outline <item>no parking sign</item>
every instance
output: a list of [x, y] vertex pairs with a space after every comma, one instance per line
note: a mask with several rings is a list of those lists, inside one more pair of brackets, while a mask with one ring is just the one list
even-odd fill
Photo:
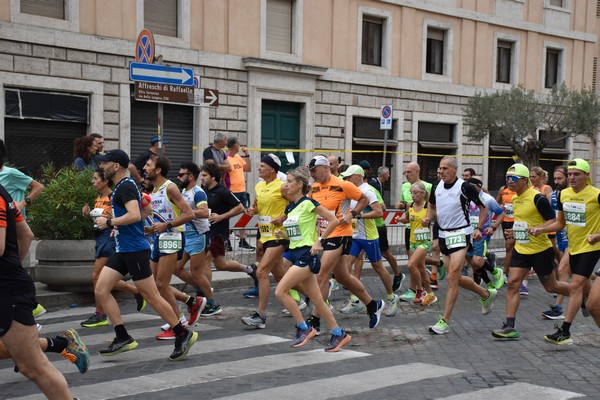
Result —
[[392, 128], [392, 106], [388, 105], [385, 105], [381, 107], [380, 128], [380, 130], [391, 130]]

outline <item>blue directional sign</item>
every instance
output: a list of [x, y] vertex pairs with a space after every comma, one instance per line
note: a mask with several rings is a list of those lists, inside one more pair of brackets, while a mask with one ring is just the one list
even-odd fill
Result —
[[130, 62], [130, 80], [135, 81], [152, 83], [169, 84], [185, 86], [194, 86], [194, 72], [192, 68], [177, 67], [136, 62]]

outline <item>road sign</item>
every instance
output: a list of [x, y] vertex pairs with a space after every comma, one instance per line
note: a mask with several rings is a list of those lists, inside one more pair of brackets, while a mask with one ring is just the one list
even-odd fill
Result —
[[171, 85], [167, 84], [140, 82], [135, 82], [134, 98], [137, 100], [144, 101], [162, 103], [171, 103], [181, 105], [198, 106], [199, 102], [195, 100], [194, 92], [199, 89], [189, 86]]
[[178, 85], [187, 86], [194, 86], [194, 73], [192, 68], [168, 66], [135, 62], [130, 62], [130, 81], [153, 83]]
[[219, 105], [219, 91], [214, 89], [204, 89], [204, 103], [206, 103], [210, 106], [215, 106], [215, 107]]
[[385, 105], [381, 107], [380, 128], [382, 130], [391, 130], [392, 128], [392, 107], [389, 105]]
[[152, 64], [154, 62], [155, 48], [155, 44], [153, 36], [149, 29], [143, 29], [138, 36], [136, 44], [135, 58], [137, 62], [146, 63]]

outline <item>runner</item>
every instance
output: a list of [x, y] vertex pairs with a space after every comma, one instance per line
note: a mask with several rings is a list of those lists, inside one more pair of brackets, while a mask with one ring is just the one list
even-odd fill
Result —
[[269, 154], [262, 157], [259, 169], [259, 177], [263, 179], [255, 187], [255, 200], [253, 204], [246, 212], [251, 216], [257, 213], [260, 236], [260, 241], [263, 245], [263, 256], [256, 272], [258, 283], [258, 294], [259, 302], [257, 310], [250, 316], [241, 319], [244, 324], [261, 329], [266, 328], [266, 311], [270, 294], [270, 287], [269, 274], [272, 273], [276, 281], [280, 281], [285, 273], [282, 262], [282, 255], [289, 244], [289, 240], [277, 238], [275, 234], [275, 229], [280, 229], [285, 217], [285, 209], [289, 202], [285, 198], [283, 194], [283, 182], [276, 177], [281, 165], [279, 158], [273, 154]]
[[503, 270], [505, 283], [508, 283], [508, 277], [510, 265], [510, 262], [515, 243], [514, 238], [506, 236], [506, 232], [513, 228], [514, 216], [512, 200], [516, 193], [511, 190], [508, 185], [505, 185], [500, 188], [496, 199], [500, 206], [503, 210], [505, 215], [502, 224], [502, 230], [505, 241], [505, 256]]
[[586, 316], [587, 312], [585, 308], [586, 298], [590, 292], [590, 277], [600, 257], [600, 243], [597, 239], [597, 235], [600, 231], [600, 189], [593, 187], [589, 176], [590, 168], [587, 161], [577, 158], [567, 162], [569, 187], [561, 191], [558, 197], [558, 214], [553, 224], [531, 229], [531, 234], [535, 236], [548, 232], [556, 231], [566, 227], [569, 243], [569, 259], [571, 271], [571, 283], [558, 282], [568, 288], [569, 301], [564, 321], [561, 327], [555, 326], [557, 331], [544, 337], [545, 341], [557, 345], [568, 345], [573, 343], [570, 332], [571, 325], [580, 307]]
[[[330, 278], [333, 271], [337, 281], [360, 299], [366, 305], [369, 318], [369, 327], [373, 330], [379, 323], [385, 302], [381, 300], [374, 301], [369, 295], [361, 281], [349, 273], [347, 258], [352, 245], [352, 219], [365, 209], [370, 200], [354, 185], [332, 175], [329, 162], [326, 157], [319, 155], [314, 157], [309, 164], [310, 175], [314, 180], [309, 197], [319, 202], [322, 206], [335, 215], [340, 222], [333, 232], [323, 244], [323, 254], [321, 258], [321, 269], [317, 277], [323, 299], [328, 301]], [[307, 323], [320, 332], [320, 318], [315, 311], [308, 319]], [[318, 228], [321, 235], [328, 225], [326, 220], [318, 217]], [[355, 208], [350, 208], [350, 200], [357, 200]]]
[[[335, 217], [315, 201], [306, 196], [309, 190], [307, 172], [301, 167], [288, 172], [285, 186], [286, 194], [291, 201], [285, 211], [286, 219], [283, 223], [284, 230], [276, 230], [276, 236], [289, 238], [290, 243], [286, 258], [293, 264], [287, 271], [277, 286], [275, 293], [283, 305], [292, 315], [296, 323], [296, 337], [290, 346], [295, 347], [301, 347], [316, 335], [316, 330], [305, 322], [300, 309], [296, 301], [288, 292], [294, 287], [301, 286], [303, 292], [309, 296], [318, 312], [326, 322], [332, 334], [329, 343], [324, 350], [328, 352], [336, 352], [351, 341], [351, 336], [339, 327], [331, 311], [322, 298], [315, 274], [319, 273], [320, 265], [319, 254], [322, 250], [322, 243], [339, 223]], [[320, 238], [315, 230], [317, 215], [328, 221], [328, 226]]]
[[[94, 172], [92, 180], [92, 185], [100, 194], [96, 199], [94, 210], [92, 210], [87, 202], [82, 209], [82, 213], [93, 218], [100, 216], [110, 217], [112, 213], [111, 201], [112, 191], [109, 186], [109, 180], [105, 178], [103, 169], [99, 168]], [[96, 236], [95, 255], [95, 261], [92, 273], [92, 281], [93, 287], [95, 287], [101, 270], [115, 250], [115, 240], [111, 229], [100, 230], [94, 222], [94, 232]], [[108, 320], [102, 309], [100, 304], [96, 301], [96, 311], [87, 319], [79, 324], [88, 328], [108, 325]], [[135, 285], [129, 284], [124, 281], [119, 281], [116, 285], [114, 289], [128, 292], [134, 294], [137, 304], [137, 311], [142, 311], [146, 305], [146, 301], [139, 295]]]
[[506, 235], [515, 239], [515, 246], [512, 254], [506, 300], [506, 320], [500, 329], [492, 331], [492, 336], [501, 339], [516, 339], [520, 337], [520, 333], [516, 330], [515, 320], [520, 301], [519, 289], [523, 281], [528, 275], [532, 267], [537, 274], [539, 280], [547, 292], [568, 294], [568, 284], [556, 281], [554, 274], [553, 254], [552, 245], [546, 234], [538, 234], [543, 227], [552, 225], [555, 220], [555, 214], [547, 198], [531, 187], [529, 169], [524, 164], [514, 164], [508, 170], [506, 176], [507, 186], [517, 194], [512, 199], [514, 215], [514, 222], [512, 230], [507, 230]]
[[[482, 204], [474, 187], [457, 177], [458, 164], [455, 158], [446, 156], [440, 161], [439, 172], [442, 180], [437, 186], [434, 192], [430, 194], [427, 215], [421, 222], [424, 227], [428, 227], [433, 217], [437, 216], [437, 221], [439, 228], [440, 249], [445, 258], [444, 262], [448, 270], [448, 285], [445, 308], [443, 316], [439, 316], [437, 323], [429, 328], [430, 332], [436, 334], [445, 334], [449, 332], [449, 321], [458, 296], [459, 286], [476, 293], [480, 298], [483, 314], [489, 314], [493, 309], [493, 303], [496, 296], [496, 290], [491, 288], [486, 290], [475, 283], [471, 278], [461, 275], [460, 271], [472, 239], [477, 241], [481, 238], [487, 213], [486, 207]], [[480, 209], [480, 218], [477, 228], [473, 230], [468, 217], [468, 202], [474, 202]]]
[[119, 307], [111, 292], [116, 283], [129, 273], [140, 293], [156, 311], [173, 329], [176, 335], [174, 352], [168, 357], [172, 362], [184, 359], [198, 338], [198, 334], [183, 327], [169, 303], [160, 296], [150, 266], [150, 249], [144, 233], [141, 211], [141, 196], [134, 181], [126, 176], [126, 171], [129, 164], [129, 157], [123, 150], [112, 150], [104, 154], [98, 155], [97, 159], [105, 172], [105, 176], [115, 184], [112, 200], [113, 218], [98, 217], [96, 221], [100, 229], [115, 227], [116, 251], [107, 261], [106, 268], [102, 268], [95, 290], [96, 299], [99, 300], [114, 328], [116, 337], [106, 349], [100, 350], [101, 355], [110, 356], [134, 349], [139, 345], [129, 334], [124, 326]]

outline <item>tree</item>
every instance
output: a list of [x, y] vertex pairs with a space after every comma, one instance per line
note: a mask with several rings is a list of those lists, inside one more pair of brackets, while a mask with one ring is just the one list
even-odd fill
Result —
[[[569, 89], [564, 85], [554, 87], [548, 94], [538, 95], [519, 86], [507, 90], [490, 93], [478, 93], [470, 99], [464, 111], [464, 121], [470, 128], [466, 136], [477, 142], [489, 136], [491, 142], [505, 145], [511, 148], [524, 165], [531, 167], [539, 164], [539, 159], [543, 149], [554, 141], [559, 141], [572, 136], [582, 135], [595, 140], [600, 121], [600, 98], [591, 88], [580, 91]], [[544, 132], [538, 136], [538, 130]]]

